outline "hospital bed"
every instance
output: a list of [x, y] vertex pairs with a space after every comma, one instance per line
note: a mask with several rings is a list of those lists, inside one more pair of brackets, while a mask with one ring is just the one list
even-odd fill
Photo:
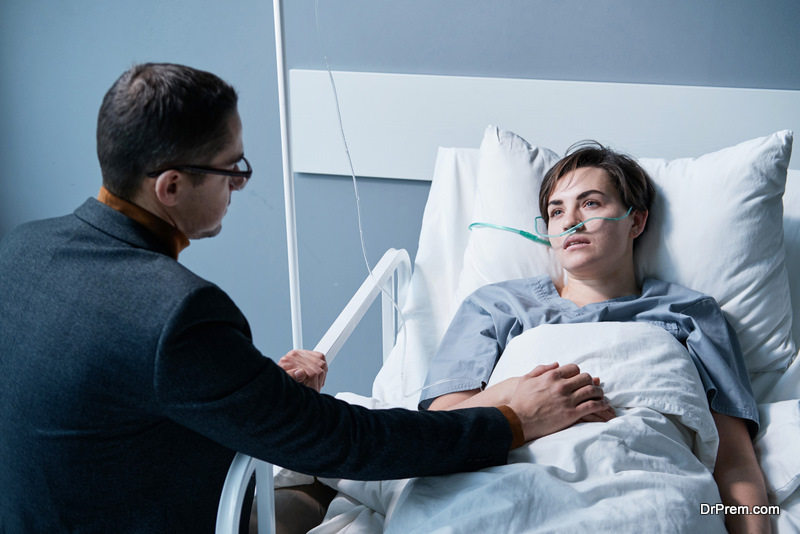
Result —
[[[383, 346], [374, 349], [385, 361], [374, 382], [372, 399], [344, 393], [343, 399], [373, 407], [400, 406], [415, 409], [430, 360], [460, 300], [484, 283], [545, 273], [558, 276], [547, 248], [513, 234], [486, 229], [467, 230], [476, 220], [530, 230], [536, 206], [538, 182], [549, 149], [561, 155], [573, 142], [590, 138], [637, 157], [654, 178], [658, 192], [646, 238], [637, 249], [636, 272], [693, 287], [716, 298], [739, 335], [759, 405], [762, 428], [754, 441], [772, 504], [781, 508], [772, 521], [778, 532], [800, 532], [800, 371], [796, 358], [800, 328], [800, 164], [791, 162], [791, 130], [800, 126], [800, 91], [790, 91], [334, 72], [355, 170], [359, 176], [432, 180], [413, 271], [406, 251], [389, 249], [316, 347], [331, 360], [375, 298], [382, 294]], [[415, 518], [435, 516], [421, 495], [446, 495], [440, 520], [460, 533], [459, 517], [468, 517], [471, 527], [515, 515], [502, 507], [514, 496], [503, 494], [496, 506], [477, 489], [502, 487], [542, 457], [569, 477], [541, 482], [567, 487], [576, 473], [587, 469], [576, 452], [565, 460], [546, 455], [599, 440], [578, 429], [575, 443], [548, 442], [513, 457], [514, 464], [481, 472], [382, 484], [325, 481], [343, 492], [333, 503], [328, 531], [412, 531]], [[621, 531], [688, 530], [700, 525], [712, 532], [720, 528], [722, 516], [700, 506], [720, 502], [709, 492], [707, 466], [713, 465], [715, 437], [702, 413], [704, 399], [686, 397], [681, 403], [689, 408], [662, 415], [679, 429], [674, 441], [694, 454], [672, 458], [670, 463], [690, 466], [681, 476], [692, 481], [673, 498], [663, 478], [650, 481], [647, 492], [641, 487], [581, 491], [589, 497], [584, 518], [579, 505], [568, 509], [567, 517], [535, 517], [540, 525], [559, 525], [558, 521], [585, 520]], [[295, 172], [349, 175], [326, 71], [291, 71], [292, 160]], [[220, 503], [217, 532], [236, 532], [245, 488], [254, 470], [258, 472], [259, 531], [269, 533], [272, 466], [241, 455], [234, 460]], [[545, 347], [555, 339], [588, 339], [599, 331], [540, 332], [528, 343]], [[654, 332], [632, 332], [621, 326], [614, 332], [623, 344]], [[277, 469], [279, 483], [303, 483], [303, 476]], [[535, 493], [509, 505], [515, 510], [537, 500]], [[591, 367], [593, 354], [581, 354], [581, 342], [573, 354]], [[644, 439], [641, 454], [667, 439]], [[607, 380], [615, 362], [600, 361]], [[648, 366], [673, 358], [669, 354], [641, 364]], [[615, 498], [627, 499], [628, 509], [615, 507]], [[605, 524], [597, 509], [611, 516]]]

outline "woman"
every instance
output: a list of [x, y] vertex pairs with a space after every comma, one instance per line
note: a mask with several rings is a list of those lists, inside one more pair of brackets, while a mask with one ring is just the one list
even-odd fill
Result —
[[[724, 505], [767, 505], [766, 491], [750, 438], [758, 428], [758, 414], [737, 337], [712, 298], [674, 284], [646, 278], [640, 285], [635, 276], [633, 253], [635, 240], [644, 232], [654, 192], [648, 175], [634, 160], [592, 142], [578, 146], [548, 172], [541, 186], [539, 204], [546, 233], [566, 277], [554, 282], [548, 276], [504, 282], [482, 287], [464, 301], [450, 326], [433, 361], [420, 402], [420, 407], [435, 410], [505, 404], [518, 379], [511, 379], [484, 390], [487, 380], [508, 341], [525, 330], [543, 324], [603, 321], [645, 321], [662, 326], [686, 346], [692, 356], [705, 387], [720, 439], [714, 474]], [[726, 526], [732, 532], [769, 532], [769, 516], [727, 515]], [[611, 407], [605, 412], [583, 421], [605, 421], [615, 416]]]

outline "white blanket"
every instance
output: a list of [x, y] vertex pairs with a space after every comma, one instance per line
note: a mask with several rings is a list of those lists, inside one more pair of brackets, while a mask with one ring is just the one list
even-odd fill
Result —
[[[725, 532], [722, 515], [704, 514], [702, 505], [721, 503], [710, 469], [714, 464], [717, 436], [700, 379], [686, 349], [663, 329], [649, 324], [631, 323], [588, 324], [540, 326], [516, 338], [508, 345], [489, 383], [525, 373], [542, 362], [577, 363], [581, 369], [601, 378], [602, 385], [618, 416], [608, 423], [583, 423], [535, 441], [510, 453], [509, 464], [470, 473], [387, 482], [324, 481], [341, 492], [330, 508], [325, 523], [312, 532], [319, 534], [337, 532], [435, 532], [458, 533], [491, 532], [649, 532]], [[378, 399], [361, 399], [369, 407], [385, 407]]]

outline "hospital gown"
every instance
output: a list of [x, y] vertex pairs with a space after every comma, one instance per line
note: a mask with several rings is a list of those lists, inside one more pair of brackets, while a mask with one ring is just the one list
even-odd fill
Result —
[[[569, 300], [561, 298], [549, 277], [545, 276], [507, 281], [481, 287], [464, 300], [454, 317], [432, 362], [420, 400], [420, 408], [427, 409], [435, 398], [448, 393], [484, 388], [497, 362], [510, 340], [527, 330], [543, 324], [565, 324], [591, 322], [648, 322], [665, 329], [686, 346], [696, 366], [712, 408], [716, 412], [746, 420], [752, 436], [758, 430], [758, 412], [737, 336], [713, 298], [678, 285], [652, 279], [643, 280], [641, 295], [630, 295], [579, 307]], [[559, 354], [551, 354], [552, 361], [559, 361]]]

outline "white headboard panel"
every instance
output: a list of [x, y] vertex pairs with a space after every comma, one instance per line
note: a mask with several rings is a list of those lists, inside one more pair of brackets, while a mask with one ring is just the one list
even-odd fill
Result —
[[[800, 91], [608, 83], [347, 72], [334, 72], [344, 127], [357, 176], [430, 180], [438, 146], [478, 147], [485, 127], [490, 124], [516, 132], [532, 142], [562, 152], [576, 141], [591, 138], [638, 157], [693, 157], [783, 129], [800, 130]], [[343, 148], [328, 71], [292, 70], [290, 74], [290, 102], [293, 170], [297, 172], [350, 175]], [[800, 158], [794, 158], [790, 168], [800, 169]]]

